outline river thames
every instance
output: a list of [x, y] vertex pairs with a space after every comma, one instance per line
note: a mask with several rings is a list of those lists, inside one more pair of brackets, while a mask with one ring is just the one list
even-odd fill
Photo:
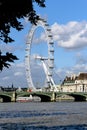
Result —
[[0, 103], [0, 130], [87, 130], [87, 102], [30, 102], [28, 103]]

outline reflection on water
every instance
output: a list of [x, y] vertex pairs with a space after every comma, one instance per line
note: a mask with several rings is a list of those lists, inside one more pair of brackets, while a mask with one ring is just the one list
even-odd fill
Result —
[[62, 126], [50, 126], [52, 127], [46, 126], [32, 126], [31, 124], [31, 126], [27, 124], [2, 124], [4, 125], [0, 125], [0, 130], [87, 130], [87, 125], [76, 125]]
[[87, 130], [87, 102], [51, 102], [47, 103], [35, 102], [32, 102], [28, 103], [0, 103], [0, 130]]

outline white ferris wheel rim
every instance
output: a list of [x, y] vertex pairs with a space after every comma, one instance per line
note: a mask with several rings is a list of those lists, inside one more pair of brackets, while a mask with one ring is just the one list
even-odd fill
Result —
[[25, 53], [26, 51], [25, 60], [26, 74], [26, 75], [28, 86], [28, 88], [32, 88], [33, 90], [37, 90], [36, 89], [33, 82], [31, 74], [30, 60], [31, 54], [30, 55], [32, 42], [33, 36], [33, 35], [35, 31], [38, 27], [42, 27], [44, 30], [46, 34], [47, 38], [48, 52], [48, 65], [49, 69], [48, 67], [50, 74], [47, 76], [52, 77], [52, 73], [54, 66], [54, 44], [52, 35], [51, 30], [49, 26], [45, 20], [44, 19], [40, 19], [37, 24], [38, 25], [32, 25], [32, 26], [28, 34], [26, 45]]

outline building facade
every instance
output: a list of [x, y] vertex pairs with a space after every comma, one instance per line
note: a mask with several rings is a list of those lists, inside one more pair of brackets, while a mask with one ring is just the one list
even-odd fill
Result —
[[70, 77], [66, 76], [62, 83], [60, 87], [60, 91], [63, 92], [87, 92], [87, 73], [79, 73], [79, 75], [74, 76], [76, 75], [74, 75]]

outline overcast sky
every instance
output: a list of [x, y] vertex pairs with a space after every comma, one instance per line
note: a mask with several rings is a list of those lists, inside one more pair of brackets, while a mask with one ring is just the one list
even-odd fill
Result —
[[[46, 19], [52, 31], [53, 36], [55, 53], [54, 54], [54, 62], [55, 66], [54, 71], [55, 75], [54, 76], [54, 80], [56, 84], [60, 82], [66, 75], [69, 76], [73, 74], [79, 74], [79, 72], [87, 72], [87, 0], [59, 0], [55, 0], [55, 4], [53, 0], [46, 0], [46, 8], [41, 8], [36, 5], [37, 4], [34, 5], [35, 9], [40, 16], [45, 19]], [[11, 28], [11, 33], [10, 35], [16, 40], [14, 41], [16, 42], [7, 44], [0, 42], [0, 49], [4, 52], [8, 51], [11, 52], [16, 55], [19, 59], [19, 60], [14, 63], [9, 69], [5, 68], [4, 69], [0, 74], [0, 86], [10, 87], [12, 84], [16, 87], [26, 87], [28, 86], [26, 78], [25, 65], [25, 55], [26, 41], [28, 33], [31, 27], [31, 25], [26, 18], [23, 22], [24, 28], [22, 31], [18, 32], [16, 30], [12, 29]], [[32, 55], [37, 54], [44, 56], [47, 54], [48, 47], [47, 49], [47, 43], [44, 39], [44, 32], [43, 28], [39, 27], [38, 27], [35, 32], [34, 36], [31, 38], [33, 38], [34, 46], [32, 43]], [[39, 65], [37, 62], [32, 60], [32, 73], [34, 82], [39, 86], [40, 82], [44, 81], [44, 73], [41, 66], [42, 66], [40, 62]]]

